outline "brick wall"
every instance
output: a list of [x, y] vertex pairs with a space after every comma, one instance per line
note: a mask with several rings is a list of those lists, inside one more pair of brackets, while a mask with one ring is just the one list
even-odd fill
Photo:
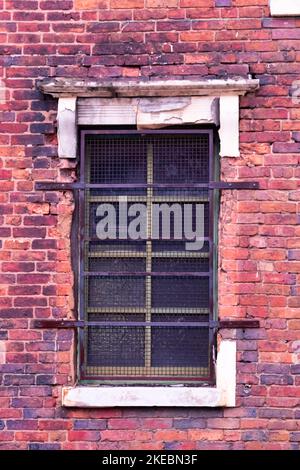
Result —
[[[299, 194], [300, 105], [291, 100], [291, 85], [300, 75], [300, 18], [276, 19], [269, 17], [268, 0], [0, 0], [0, 237], [1, 241], [0, 264], [0, 449], [152, 449], [298, 449], [300, 442], [300, 339], [300, 295], [299, 280], [300, 262]], [[260, 91], [241, 99], [240, 121], [241, 141], [241, 159], [222, 159], [222, 177], [260, 181], [261, 190], [224, 192], [221, 203], [219, 301], [221, 318], [256, 318], [262, 323], [259, 330], [223, 331], [225, 337], [238, 337], [237, 407], [233, 409], [63, 409], [60, 404], [60, 388], [74, 380], [73, 358], [75, 345], [72, 330], [35, 330], [30, 327], [32, 318], [71, 318], [73, 303], [69, 237], [73, 203], [71, 194], [34, 192], [34, 182], [40, 180], [71, 181], [75, 174], [75, 163], [57, 159], [56, 120], [57, 101], [40, 94], [35, 88], [36, 79], [49, 76], [68, 77], [221, 77], [239, 75], [246, 77], [249, 73], [261, 81]]]

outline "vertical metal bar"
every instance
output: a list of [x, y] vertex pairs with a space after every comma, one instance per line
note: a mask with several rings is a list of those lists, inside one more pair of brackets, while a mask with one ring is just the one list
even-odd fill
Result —
[[[147, 188], [147, 237], [148, 239], [146, 243], [146, 272], [151, 274], [152, 268], [152, 207], [153, 189], [151, 186]], [[152, 280], [151, 276], [146, 276], [146, 315], [145, 322], [151, 322], [152, 286]], [[153, 184], [153, 145], [151, 141], [147, 145], [147, 184]], [[151, 327], [147, 326], [145, 328], [145, 367], [151, 367]]]

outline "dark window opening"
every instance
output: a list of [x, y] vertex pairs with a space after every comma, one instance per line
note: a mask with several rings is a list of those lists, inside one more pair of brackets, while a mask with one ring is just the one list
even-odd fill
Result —
[[215, 328], [214, 317], [214, 245], [215, 191], [208, 186], [214, 179], [213, 130], [186, 130], [176, 131], [99, 131], [87, 130], [81, 132], [81, 181], [85, 187], [80, 192], [80, 315], [86, 325], [80, 332], [80, 380], [87, 380], [129, 382], [174, 382], [187, 383], [199, 381], [211, 381], [213, 372], [212, 355]]

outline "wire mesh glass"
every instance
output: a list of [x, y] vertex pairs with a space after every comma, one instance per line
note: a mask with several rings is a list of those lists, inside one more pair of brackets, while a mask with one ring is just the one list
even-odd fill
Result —
[[130, 276], [126, 275], [122, 276], [98, 276], [89, 276], [86, 280], [88, 295], [88, 306], [93, 307], [143, 307], [145, 304], [145, 295], [146, 291], [145, 280], [143, 276]]
[[154, 166], [153, 164], [154, 183], [184, 183], [189, 184], [209, 181], [209, 137], [206, 133], [202, 135], [195, 135], [179, 136], [170, 135], [152, 139], [153, 144]]
[[156, 277], [154, 276], [152, 280], [152, 306], [155, 307], [195, 308], [199, 307], [208, 308], [209, 304], [209, 278], [182, 276], [170, 276]]

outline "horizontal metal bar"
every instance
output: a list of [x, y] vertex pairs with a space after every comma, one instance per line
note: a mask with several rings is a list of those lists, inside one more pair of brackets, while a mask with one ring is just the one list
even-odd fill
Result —
[[145, 314], [146, 312], [146, 308], [144, 307], [92, 307], [88, 306], [85, 311], [89, 314], [124, 314]]
[[68, 320], [33, 320], [32, 327], [38, 329], [62, 329], [75, 328], [79, 328], [84, 326], [84, 321]]
[[46, 190], [44, 191], [58, 190], [65, 191], [63, 190], [94, 189], [127, 189], [146, 188], [180, 189], [245, 189], [259, 189], [259, 183], [246, 181], [244, 182], [219, 182], [196, 183], [192, 184], [150, 184], [138, 183], [116, 184], [93, 184], [77, 182], [72, 183], [62, 182], [35, 182], [35, 190]]
[[125, 321], [115, 322], [96, 321], [94, 322], [86, 322], [84, 326], [88, 326], [111, 327], [207, 327], [211, 326], [212, 328], [218, 326], [209, 322], [183, 322], [185, 321], [179, 322], [166, 322], [162, 321], [160, 322], [154, 321], [146, 322], [129, 322]]
[[211, 273], [209, 272], [152, 272], [97, 272], [92, 272], [86, 271], [81, 274], [86, 277], [98, 276], [105, 277], [112, 277], [116, 276], [125, 277], [137, 277], [141, 276], [164, 277], [170, 277], [174, 276], [179, 277], [210, 277]]
[[233, 320], [198, 322], [112, 322], [90, 321], [62, 320], [33, 320], [33, 328], [42, 328], [46, 329], [59, 328], [57, 329], [66, 328], [82, 328], [92, 326], [103, 326], [105, 327], [122, 326], [126, 327], [131, 326], [140, 326], [145, 327], [150, 326], [163, 327], [167, 326], [184, 327], [207, 327], [221, 329], [238, 329], [259, 328], [260, 324], [258, 320]]

